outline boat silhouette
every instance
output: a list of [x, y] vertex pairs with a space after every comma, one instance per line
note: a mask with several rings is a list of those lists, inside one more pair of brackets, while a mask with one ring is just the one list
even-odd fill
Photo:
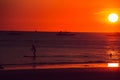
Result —
[[55, 35], [62, 36], [74, 36], [76, 34], [69, 32], [63, 32], [61, 31], [59, 32]]

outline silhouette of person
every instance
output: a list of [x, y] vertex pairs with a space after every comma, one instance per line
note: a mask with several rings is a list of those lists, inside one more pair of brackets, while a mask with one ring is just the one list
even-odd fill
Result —
[[112, 53], [109, 54], [110, 58], [112, 58]]
[[36, 48], [34, 44], [32, 44], [32, 48], [31, 49], [33, 53], [33, 58], [35, 61], [36, 57]]

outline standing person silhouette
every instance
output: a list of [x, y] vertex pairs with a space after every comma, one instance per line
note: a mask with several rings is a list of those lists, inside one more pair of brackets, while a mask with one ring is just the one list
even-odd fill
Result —
[[34, 44], [32, 44], [32, 48], [31, 49], [33, 53], [33, 60], [37, 59], [36, 58], [36, 48]]
[[113, 54], [111, 52], [109, 55], [111, 59], [113, 55]]

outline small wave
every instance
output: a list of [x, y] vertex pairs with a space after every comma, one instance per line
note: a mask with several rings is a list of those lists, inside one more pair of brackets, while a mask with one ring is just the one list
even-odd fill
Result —
[[[44, 56], [37, 56], [35, 57], [40, 57], [44, 58], [48, 57], [51, 58], [49, 57], [56, 58], [54, 57], [66, 58], [79, 58], [90, 57], [86, 55], [46, 55]], [[31, 56], [23, 56], [26, 57], [33, 57]]]

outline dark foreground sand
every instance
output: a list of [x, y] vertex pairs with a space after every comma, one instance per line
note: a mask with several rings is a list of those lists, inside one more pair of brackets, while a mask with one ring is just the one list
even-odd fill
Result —
[[107, 68], [78, 68], [80, 69], [76, 68], [72, 69], [73, 68], [69, 69], [59, 69], [61, 68], [57, 69], [38, 69], [22, 70], [0, 70], [0, 80], [120, 80], [120, 68], [111, 68], [105, 67]]

